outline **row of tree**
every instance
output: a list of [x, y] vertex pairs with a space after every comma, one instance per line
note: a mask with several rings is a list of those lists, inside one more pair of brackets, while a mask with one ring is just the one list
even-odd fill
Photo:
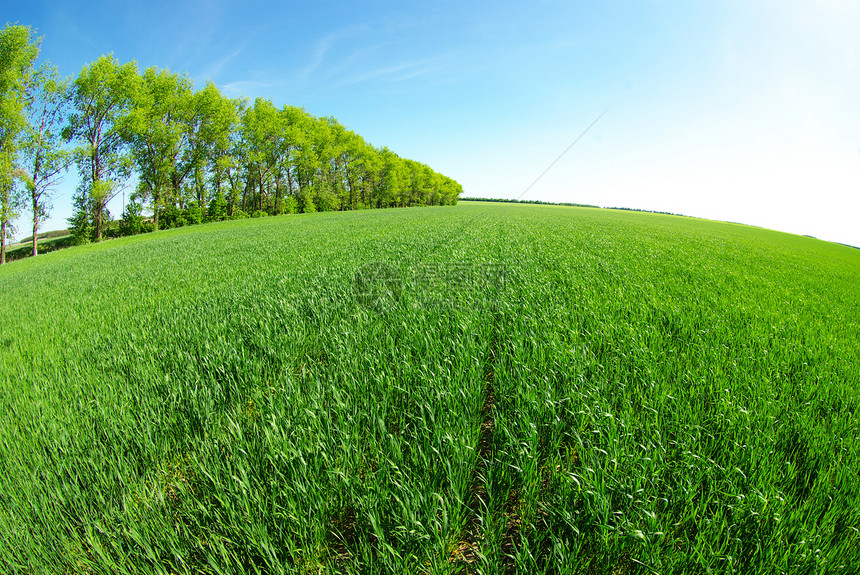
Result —
[[576, 207], [580, 207], [599, 208], [600, 206], [588, 204], [565, 202], [553, 202], [538, 200], [509, 199], [505, 198], [478, 198], [462, 197], [461, 200], [466, 201], [491, 202], [502, 203], [515, 203], [526, 204], [549, 205]]
[[[0, 169], [2, 244], [0, 262], [5, 261], [5, 244], [11, 224], [25, 203], [33, 217], [33, 255], [37, 254], [38, 228], [50, 209], [51, 193], [74, 163], [80, 176], [69, 226], [78, 241], [101, 241], [104, 237], [223, 219], [302, 212], [455, 204], [462, 190], [458, 183], [417, 162], [401, 158], [389, 149], [374, 147], [330, 117], [318, 118], [295, 106], [276, 107], [271, 101], [259, 98], [253, 102], [225, 97], [211, 81], [196, 92], [187, 76], [152, 67], [140, 72], [135, 62], [120, 63], [111, 54], [84, 67], [76, 79], [63, 79], [51, 64], [35, 65], [40, 43], [28, 26], [8, 25], [0, 34]], [[107, 204], [132, 183], [133, 187], [120, 222], [113, 222]]]

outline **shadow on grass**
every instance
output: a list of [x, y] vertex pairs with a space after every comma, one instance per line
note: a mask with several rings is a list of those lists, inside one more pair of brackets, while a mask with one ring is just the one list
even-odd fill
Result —
[[[39, 255], [62, 249], [74, 246], [72, 236], [62, 236], [64, 237], [44, 239], [38, 242], [38, 251]], [[7, 262], [13, 261], [32, 256], [32, 243], [20, 244], [13, 247], [7, 248], [6, 257]]]

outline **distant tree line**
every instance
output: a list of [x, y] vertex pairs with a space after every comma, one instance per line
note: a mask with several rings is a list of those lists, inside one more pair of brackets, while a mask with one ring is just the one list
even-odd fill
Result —
[[[601, 206], [588, 204], [561, 202], [549, 202], [537, 200], [524, 200], [514, 199], [492, 198], [462, 197], [458, 200], [467, 201], [492, 202], [528, 204], [551, 205], [578, 207], [601, 208]], [[606, 209], [650, 213], [683, 217], [691, 217], [683, 214], [661, 211], [623, 207], [606, 207], [602, 209]]]
[[538, 204], [541, 205], [552, 205], [576, 207], [580, 207], [599, 208], [600, 206], [579, 203], [557, 202], [549, 202], [537, 200], [504, 199], [502, 198], [468, 198], [464, 197], [459, 199], [463, 201], [499, 202], [504, 203]]
[[653, 210], [647, 209], [642, 209], [623, 207], [606, 207], [606, 209], [637, 212], [648, 213], [677, 216], [680, 217], [691, 217], [684, 214], [679, 214], [670, 212]]
[[[300, 107], [277, 107], [267, 99], [227, 99], [211, 81], [197, 91], [187, 76], [154, 67], [141, 71], [135, 62], [121, 63], [109, 54], [84, 67], [76, 79], [63, 79], [49, 62], [36, 68], [40, 40], [26, 26], [8, 25], [0, 33], [0, 219], [2, 242], [0, 264], [5, 260], [5, 247], [12, 223], [25, 206], [32, 215], [32, 252], [36, 256], [39, 225], [49, 214], [52, 193], [73, 164], [80, 175], [69, 226], [76, 243], [210, 221], [303, 212], [455, 204], [463, 189], [457, 182], [416, 161], [404, 159], [387, 148], [377, 148], [330, 117], [315, 118]], [[131, 183], [135, 183], [120, 219], [115, 222], [107, 205]]]
[[[47, 232], [40, 232], [37, 239], [44, 240], [69, 236], [70, 232], [67, 228], [62, 230], [55, 230]], [[19, 240], [19, 243], [24, 244], [32, 242], [33, 236], [29, 236]]]

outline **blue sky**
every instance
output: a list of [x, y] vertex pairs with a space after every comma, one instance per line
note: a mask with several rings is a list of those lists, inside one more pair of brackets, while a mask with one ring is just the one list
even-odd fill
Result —
[[[660, 210], [757, 225], [860, 246], [860, 3], [852, 0], [661, 0], [346, 2], [178, 1], [119, 2], [4, 0], [2, 19], [35, 27], [44, 38], [41, 55], [71, 76], [102, 54], [113, 52], [120, 60], [187, 73], [199, 87], [210, 78], [229, 96], [267, 97], [277, 104], [301, 105], [314, 115], [333, 116], [376, 146], [386, 146], [461, 182], [468, 196], [517, 198], [605, 109], [607, 114], [525, 194], [525, 198]], [[49, 228], [64, 227], [76, 178], [71, 174], [59, 195]]]

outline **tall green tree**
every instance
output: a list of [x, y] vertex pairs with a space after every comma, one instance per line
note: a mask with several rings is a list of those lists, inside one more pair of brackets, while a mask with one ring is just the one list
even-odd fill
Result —
[[[228, 153], [219, 159], [218, 167], [226, 180], [227, 194], [226, 200], [228, 216], [232, 218], [236, 216], [237, 207], [243, 210], [245, 185], [244, 170], [244, 160], [247, 144], [242, 134], [240, 124], [236, 124], [230, 134]], [[243, 117], [247, 109], [247, 101], [243, 99], [234, 101], [237, 122]]]
[[113, 55], [99, 57], [95, 62], [84, 67], [72, 86], [72, 113], [64, 133], [66, 140], [78, 142], [76, 157], [80, 178], [78, 193], [82, 200], [78, 205], [88, 207], [96, 241], [101, 241], [105, 222], [109, 216], [107, 205], [118, 193], [131, 172], [132, 164], [123, 135], [121, 119], [131, 107], [139, 77], [136, 62], [121, 64]]
[[299, 190], [299, 202], [304, 213], [311, 213], [317, 211], [319, 200], [319, 191], [322, 185], [322, 173], [323, 167], [321, 157], [325, 155], [323, 151], [326, 144], [328, 124], [302, 111], [302, 115], [293, 118], [298, 122], [297, 126], [303, 135], [298, 149], [294, 155], [294, 163], [297, 183]]
[[189, 78], [168, 71], [152, 67], [145, 70], [139, 82], [128, 82], [131, 93], [131, 104], [119, 123], [123, 137], [129, 144], [137, 171], [139, 182], [136, 196], [142, 200], [149, 200], [152, 206], [154, 230], [159, 230], [159, 212], [163, 207], [166, 195], [177, 192], [174, 188], [181, 179], [176, 177], [179, 161], [187, 145], [188, 137], [188, 118], [190, 114], [191, 84]]
[[407, 185], [409, 185], [407, 172], [403, 161], [397, 154], [385, 147], [380, 152], [382, 163], [382, 168], [380, 172], [376, 190], [376, 194], [375, 203], [377, 208], [385, 208], [392, 207], [397, 205], [402, 192]]
[[29, 208], [32, 214], [32, 255], [36, 256], [38, 252], [37, 244], [39, 228], [43, 219], [48, 216], [51, 207], [52, 193], [63, 178], [71, 163], [72, 155], [62, 144], [61, 132], [65, 124], [68, 111], [69, 80], [60, 78], [56, 68], [49, 64], [43, 64], [33, 76], [29, 88], [29, 99], [27, 109], [28, 125], [23, 143], [24, 161], [22, 169], [26, 175]]
[[232, 165], [229, 156], [232, 143], [231, 136], [238, 123], [240, 101], [225, 98], [212, 82], [207, 82], [204, 88], [194, 93], [190, 100], [190, 112], [188, 116], [188, 144], [184, 159], [185, 169], [191, 178], [193, 192], [199, 214], [198, 219], [202, 221], [206, 203], [206, 179], [212, 179], [212, 200], [219, 204], [222, 182], [225, 178], [227, 168]]
[[21, 138], [27, 124], [24, 111], [27, 103], [27, 87], [33, 72], [34, 63], [39, 51], [39, 39], [34, 38], [32, 28], [18, 25], [7, 25], [0, 33], [0, 264], [5, 263], [6, 241], [12, 221], [17, 217], [21, 202], [20, 188], [17, 184], [22, 175], [18, 163]]
[[360, 135], [347, 130], [344, 134], [344, 141], [342, 147], [343, 174], [344, 178], [346, 193], [344, 209], [354, 210], [358, 208], [360, 203], [360, 183], [362, 174], [365, 167], [365, 157], [369, 147]]
[[382, 156], [375, 148], [369, 145], [365, 145], [361, 155], [357, 160], [358, 168], [359, 206], [363, 209], [374, 208], [375, 195], [384, 165]]
[[293, 106], [284, 106], [280, 112], [283, 135], [278, 169], [279, 173], [279, 182], [283, 185], [286, 178], [285, 196], [293, 203], [297, 203], [300, 190], [300, 181], [297, 171], [297, 164], [300, 152], [303, 148], [308, 146], [306, 129], [309, 119], [309, 115], [304, 109]]
[[256, 192], [256, 209], [262, 212], [267, 206], [275, 171], [278, 163], [278, 150], [282, 127], [281, 117], [277, 108], [268, 100], [258, 97], [245, 112], [242, 118], [241, 125], [242, 137], [245, 143], [244, 149], [248, 183], [252, 184]]

